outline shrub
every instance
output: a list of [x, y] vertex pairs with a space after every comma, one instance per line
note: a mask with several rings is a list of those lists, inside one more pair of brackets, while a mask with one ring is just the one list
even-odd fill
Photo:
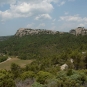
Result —
[[0, 62], [2, 62], [8, 59], [8, 57], [6, 56], [0, 56]]
[[31, 86], [34, 87], [45, 87], [43, 85], [37, 82], [36, 82]]
[[27, 71], [21, 74], [21, 79], [24, 80], [28, 78], [32, 78], [36, 76], [35, 75], [33, 71]]
[[52, 78], [53, 77], [51, 73], [42, 71], [39, 71], [37, 74], [37, 81], [41, 83], [42, 84], [46, 83], [46, 80]]

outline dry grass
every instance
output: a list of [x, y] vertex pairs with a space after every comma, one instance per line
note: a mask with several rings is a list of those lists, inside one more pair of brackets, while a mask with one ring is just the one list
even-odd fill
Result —
[[0, 69], [3, 69], [10, 70], [10, 67], [12, 63], [15, 63], [21, 66], [21, 67], [25, 67], [25, 65], [31, 63], [33, 61], [31, 60], [23, 60], [16, 58], [11, 58], [11, 59], [5, 62], [0, 64]]

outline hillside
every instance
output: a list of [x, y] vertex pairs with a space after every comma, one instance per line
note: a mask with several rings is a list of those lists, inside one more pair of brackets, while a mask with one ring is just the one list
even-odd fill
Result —
[[[9, 64], [7, 63], [10, 63], [11, 65], [11, 66], [10, 71], [4, 70], [0, 70], [0, 78], [2, 78], [3, 79], [0, 84], [1, 87], [21, 87], [24, 85], [23, 87], [31, 86], [32, 87], [67, 87], [68, 84], [68, 87], [87, 87], [87, 47], [87, 36], [80, 36], [82, 35], [75, 36], [71, 34], [67, 33], [62, 34], [58, 33], [54, 34], [47, 34], [43, 33], [41, 34], [37, 34], [29, 35], [21, 37], [17, 36], [13, 36], [6, 40], [0, 42], [0, 54], [2, 54], [10, 56], [14, 56], [19, 58], [17, 63], [11, 63], [10, 61], [5, 63], [8, 65], [3, 65], [3, 67], [7, 67]], [[28, 60], [27, 63], [24, 67], [21, 66], [24, 60]], [[34, 59], [32, 63], [28, 62], [30, 59]], [[8, 78], [4, 80], [4, 77], [10, 77]], [[20, 59], [23, 59], [23, 61], [21, 60], [22, 61], [20, 64]], [[61, 69], [62, 65], [64, 69]], [[8, 86], [7, 85], [7, 83], [9, 83]], [[5, 84], [6, 86], [4, 86]], [[20, 83], [20, 86], [19, 85]]]
[[52, 56], [55, 55], [59, 55], [57, 54], [67, 50], [68, 49], [74, 50], [76, 49], [80, 51], [84, 51], [87, 50], [86, 47], [87, 49], [87, 45], [84, 43], [87, 43], [87, 39], [86, 38], [87, 36], [77, 36], [77, 37], [73, 35], [65, 33], [66, 34], [54, 34], [56, 35], [51, 34], [47, 35], [49, 34], [31, 35], [25, 36], [20, 38], [15, 36], [12, 37], [7, 40], [0, 42], [0, 53], [4, 53], [10, 55], [18, 56], [23, 59], [29, 59], [36, 58], [41, 57], [39, 58]]
[[86, 37], [87, 36], [81, 37], [82, 36], [77, 37], [69, 34], [54, 34], [56, 35], [50, 34], [51, 35], [44, 34], [40, 34], [42, 35], [30, 35], [22, 37], [23, 38], [15, 37], [16, 36], [9, 38], [9, 39], [2, 42], [0, 42], [0, 53], [3, 53], [16, 56], [21, 56], [26, 55], [25, 59], [26, 58], [35, 58], [37, 56], [42, 57], [42, 55], [45, 56], [50, 56], [55, 54], [55, 55], [66, 49], [70, 48], [73, 49], [78, 49], [76, 48], [80, 49], [81, 45], [83, 48], [81, 49], [85, 50], [85, 48], [83, 47], [86, 42], [87, 42]]

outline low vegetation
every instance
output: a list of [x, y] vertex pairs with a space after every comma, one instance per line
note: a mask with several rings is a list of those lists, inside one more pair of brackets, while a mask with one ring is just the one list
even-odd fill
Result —
[[22, 66], [22, 68], [26, 66], [26, 65], [31, 63], [33, 60], [23, 60], [16, 58], [12, 57], [7, 61], [2, 63], [2, 61], [0, 65], [0, 70], [3, 69], [10, 70], [11, 64], [14, 63], [20, 65], [21, 68]]

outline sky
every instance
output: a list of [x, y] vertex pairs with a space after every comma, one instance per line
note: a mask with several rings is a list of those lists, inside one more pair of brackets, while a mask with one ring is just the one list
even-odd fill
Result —
[[25, 28], [40, 29], [44, 29], [56, 31], [61, 31], [68, 32], [72, 29], [74, 29], [78, 27], [83, 27], [87, 28], [87, 0], [0, 0], [0, 36], [14, 35], [19, 28]]

